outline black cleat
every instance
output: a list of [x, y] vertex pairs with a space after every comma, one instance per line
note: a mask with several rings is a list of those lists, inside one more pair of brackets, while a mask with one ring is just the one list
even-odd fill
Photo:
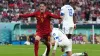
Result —
[[84, 56], [88, 56], [89, 55], [85, 52], [84, 51]]

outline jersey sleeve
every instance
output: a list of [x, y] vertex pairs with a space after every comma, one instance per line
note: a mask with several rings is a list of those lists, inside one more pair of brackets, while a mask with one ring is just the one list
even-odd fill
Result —
[[35, 17], [36, 16], [36, 12], [32, 12], [34, 13], [23, 14], [19, 14], [19, 17], [27, 18], [28, 17]]
[[60, 13], [61, 16], [64, 16], [64, 8], [62, 6]]
[[57, 15], [50, 12], [48, 12], [48, 15], [53, 18], [56, 19], [61, 19], [60, 15]]

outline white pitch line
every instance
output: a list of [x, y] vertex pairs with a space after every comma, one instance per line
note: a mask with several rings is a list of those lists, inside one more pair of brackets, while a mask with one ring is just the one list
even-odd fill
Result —
[[[86, 50], [91, 51], [100, 51], [100, 50], [97, 50], [87, 49]], [[85, 49], [71, 49], [74, 50], [85, 50]]]

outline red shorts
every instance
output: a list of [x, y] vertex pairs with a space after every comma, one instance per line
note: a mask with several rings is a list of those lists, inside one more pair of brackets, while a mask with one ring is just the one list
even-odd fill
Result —
[[45, 39], [46, 41], [50, 41], [50, 36], [51, 38], [50, 33], [46, 34], [42, 34], [37, 32], [36, 35], [37, 37], [38, 35], [41, 39]]

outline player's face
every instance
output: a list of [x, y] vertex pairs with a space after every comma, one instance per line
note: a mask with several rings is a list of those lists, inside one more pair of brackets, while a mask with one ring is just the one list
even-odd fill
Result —
[[47, 7], [43, 4], [40, 4], [40, 12], [45, 12], [46, 8]]

